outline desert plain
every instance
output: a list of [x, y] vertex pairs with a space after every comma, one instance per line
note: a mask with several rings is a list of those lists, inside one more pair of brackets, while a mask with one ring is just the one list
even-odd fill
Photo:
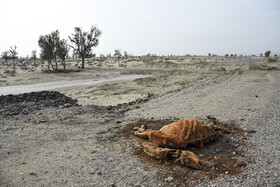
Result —
[[[93, 85], [64, 87], [37, 94], [28, 94], [0, 96], [0, 140], [0, 186], [280, 186], [280, 129], [280, 61], [268, 62], [264, 57], [178, 56], [170, 57], [132, 57], [119, 60], [112, 58], [104, 60], [97, 58], [87, 59], [85, 70], [79, 68], [80, 59], [68, 59], [68, 72], [55, 73], [46, 71], [44, 63], [33, 66], [32, 62], [19, 64], [15, 67], [4, 65], [0, 65], [0, 89], [10, 86], [31, 84], [62, 80], [79, 80], [90, 79], [97, 80], [104, 78], [131, 75], [144, 75], [144, 77], [130, 80], [109, 81]], [[140, 153], [138, 149], [141, 144], [138, 138], [133, 136], [133, 127], [142, 123], [163, 125], [167, 122], [196, 117], [203, 120], [205, 116], [212, 116], [223, 123], [232, 124], [246, 132], [239, 136], [230, 135], [205, 145], [203, 148], [190, 147], [206, 164], [205, 169], [197, 170], [180, 166], [167, 161], [158, 161], [150, 159]], [[229, 162], [246, 163], [241, 166], [234, 164]]]

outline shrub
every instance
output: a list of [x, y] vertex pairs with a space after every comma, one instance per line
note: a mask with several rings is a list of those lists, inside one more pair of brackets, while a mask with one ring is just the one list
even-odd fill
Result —
[[277, 58], [270, 58], [269, 57], [268, 62], [276, 62], [277, 60]]
[[269, 57], [271, 53], [271, 51], [269, 50], [265, 52], [265, 57]]
[[252, 62], [249, 66], [249, 70], [279, 70], [279, 68], [277, 67], [271, 66], [268, 64], [253, 63]]

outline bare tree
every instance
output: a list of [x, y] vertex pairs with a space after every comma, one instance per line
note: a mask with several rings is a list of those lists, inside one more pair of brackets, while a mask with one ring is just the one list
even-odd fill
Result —
[[119, 61], [122, 56], [121, 51], [119, 49], [115, 49], [114, 52], [114, 57], [116, 57]]
[[100, 58], [99, 58], [101, 62], [105, 61], [106, 60], [106, 56], [104, 54], [100, 54]]
[[127, 58], [128, 58], [129, 55], [128, 55], [127, 51], [124, 51], [124, 57]]
[[33, 58], [34, 64], [36, 67], [37, 54], [36, 50], [32, 50], [31, 55], [32, 60]]
[[114, 55], [115, 59], [119, 60], [118, 61], [119, 66], [120, 68], [121, 64], [120, 60], [122, 56], [121, 51], [120, 49], [115, 49], [114, 51]]
[[18, 56], [18, 52], [16, 50], [17, 46], [14, 46], [14, 49], [11, 45], [10, 47], [9, 54], [10, 57], [13, 61], [13, 65], [15, 68], [15, 58], [16, 60], [18, 58], [17, 54]]
[[98, 45], [99, 43], [99, 39], [102, 33], [96, 26], [92, 26], [89, 32], [85, 32], [79, 27], [75, 27], [74, 31], [74, 35], [73, 33], [71, 38], [69, 35], [70, 42], [71, 42], [75, 45], [70, 45], [70, 47], [75, 51], [73, 52], [81, 58], [82, 58], [82, 68], [86, 67], [85, 66], [85, 58], [89, 58], [92, 57], [92, 47], [94, 47]]

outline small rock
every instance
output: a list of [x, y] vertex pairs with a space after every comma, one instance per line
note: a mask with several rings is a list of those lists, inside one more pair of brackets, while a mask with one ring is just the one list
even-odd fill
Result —
[[139, 127], [134, 127], [133, 129], [134, 131], [138, 131], [139, 129]]
[[72, 105], [69, 103], [65, 103], [63, 106], [67, 108], [67, 107], [71, 107]]
[[164, 180], [167, 182], [171, 182], [174, 178], [172, 177], [168, 177]]
[[37, 176], [37, 173], [33, 172], [30, 172], [29, 175], [32, 176]]

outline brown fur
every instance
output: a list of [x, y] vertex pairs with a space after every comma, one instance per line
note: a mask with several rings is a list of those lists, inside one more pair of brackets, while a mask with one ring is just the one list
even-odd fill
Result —
[[[169, 155], [176, 156], [178, 159], [175, 161], [178, 162], [182, 165], [185, 165], [197, 169], [201, 169], [204, 164], [204, 162], [197, 157], [194, 153], [187, 151], [176, 151], [176, 149], [170, 149], [165, 147], [175, 148], [180, 149], [178, 148], [182, 147], [186, 148], [189, 143], [194, 143], [198, 140], [203, 148], [203, 140], [205, 140], [209, 137], [210, 133], [216, 134], [214, 130], [210, 126], [206, 125], [199, 125], [197, 118], [192, 118], [188, 120], [180, 120], [164, 126], [158, 131], [152, 130], [151, 129], [145, 130], [143, 125], [139, 130], [133, 133], [137, 136], [141, 138], [145, 138], [150, 140], [150, 142], [143, 142], [143, 149], [145, 153], [154, 158], [160, 159], [164, 159]], [[162, 146], [166, 148], [160, 148], [157, 146]]]
[[186, 147], [188, 143], [193, 143], [198, 139], [200, 143], [200, 146], [204, 147], [203, 146], [203, 140], [206, 140], [210, 134], [211, 133], [216, 134], [215, 132], [210, 126], [206, 125], [199, 125], [197, 118], [191, 118], [193, 119], [185, 120], [180, 120], [164, 126], [158, 131], [147, 129], [149, 130], [138, 132], [140, 131], [136, 131], [134, 134], [139, 137], [144, 138], [148, 138], [150, 141], [158, 143], [161, 146], [166, 146], [175, 148]]

